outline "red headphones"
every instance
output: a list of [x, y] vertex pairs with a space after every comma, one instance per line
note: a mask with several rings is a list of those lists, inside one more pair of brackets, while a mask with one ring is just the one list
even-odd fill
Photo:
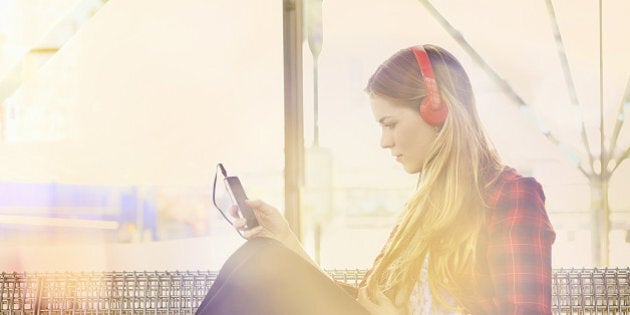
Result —
[[441, 99], [438, 86], [430, 60], [423, 46], [415, 46], [410, 48], [414, 54], [422, 74], [427, 91], [427, 95], [422, 102], [420, 106], [420, 113], [423, 120], [432, 126], [442, 126], [448, 114], [448, 107]]

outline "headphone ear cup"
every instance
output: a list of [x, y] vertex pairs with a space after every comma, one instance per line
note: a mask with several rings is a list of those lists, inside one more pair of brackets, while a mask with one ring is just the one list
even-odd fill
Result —
[[448, 106], [441, 100], [439, 88], [436, 79], [431, 63], [431, 61], [423, 46], [410, 47], [415, 57], [426, 87], [427, 93], [426, 97], [422, 101], [420, 108], [420, 113], [423, 120], [430, 125], [440, 127], [444, 122], [448, 114]]
[[422, 100], [420, 108], [420, 114], [423, 120], [430, 125], [440, 127], [444, 122], [448, 114], [448, 109], [446, 104], [442, 103], [438, 106], [433, 106], [429, 95]]

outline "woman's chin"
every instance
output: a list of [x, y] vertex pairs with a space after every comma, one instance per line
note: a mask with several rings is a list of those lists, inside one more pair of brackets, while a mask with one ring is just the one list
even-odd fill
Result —
[[404, 169], [406, 173], [411, 174], [416, 174], [420, 172], [421, 171], [421, 167], [414, 166], [410, 165], [407, 165], [403, 164], [403, 169]]

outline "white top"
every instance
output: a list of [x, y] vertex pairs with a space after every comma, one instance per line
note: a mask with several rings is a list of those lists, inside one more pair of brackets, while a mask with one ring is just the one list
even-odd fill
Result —
[[[428, 281], [428, 254], [421, 270], [418, 282], [415, 284], [408, 303], [409, 314], [414, 315], [432, 314], [453, 315], [459, 314], [459, 313], [448, 309], [439, 304], [433, 305], [432, 295], [431, 294]], [[452, 299], [446, 296], [447, 301]]]

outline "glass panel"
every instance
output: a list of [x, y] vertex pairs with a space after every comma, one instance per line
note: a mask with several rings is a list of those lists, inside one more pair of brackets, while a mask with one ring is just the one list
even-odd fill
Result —
[[[230, 175], [239, 175], [248, 194], [283, 207], [283, 107], [282, 12], [280, 4], [263, 1], [190, 1], [180, 4], [139, 1], [109, 1], [29, 80], [2, 103], [4, 137], [0, 145], [0, 241], [3, 248], [10, 248], [12, 261], [1, 260], [0, 270], [134, 270], [217, 269], [226, 257], [243, 241], [212, 205], [210, 190], [217, 163], [223, 162]], [[217, 198], [222, 208], [229, 209], [229, 204], [220, 176]]]
[[[101, 2], [100, 0], [96, 1], [74, 0], [61, 0], [59, 1], [4, 1], [0, 2], [0, 77], [5, 80], [10, 71], [19, 65], [20, 60], [31, 48], [43, 45], [42, 39], [46, 38], [47, 33], [60, 22], [65, 15], [80, 2]], [[76, 29], [71, 25], [65, 25], [68, 32], [76, 32]], [[74, 24], [79, 24], [83, 19], [79, 18], [74, 20], [79, 23]]]
[[[173, 269], [216, 268], [241, 241], [210, 204], [209, 184], [217, 162], [224, 162], [230, 173], [240, 176], [249, 195], [283, 207], [282, 16], [281, 4], [252, 0], [238, 2], [193, 0], [176, 6], [146, 1], [109, 1], [95, 16], [75, 14], [77, 5], [107, 2], [96, 1], [4, 1], [0, 3], [0, 82], [0, 122], [0, 245], [10, 251], [0, 270]], [[596, 189], [600, 179], [599, 7], [593, 1], [554, 2], [555, 23], [545, 2], [502, 1], [483, 7], [461, 0], [434, 3], [435, 8], [416, 1], [347, 1], [323, 2], [323, 49], [318, 59], [319, 146], [315, 146], [313, 61], [306, 42], [304, 48], [304, 102], [307, 163], [303, 213], [305, 246], [328, 268], [368, 268], [384, 243], [397, 215], [418, 179], [405, 173], [378, 144], [379, 132], [362, 89], [377, 65], [399, 49], [421, 43], [436, 43], [457, 55], [473, 82], [481, 118], [506, 163], [538, 179], [544, 186], [550, 218], [558, 234], [554, 249], [554, 267], [593, 265], [594, 206], [602, 194]], [[604, 133], [609, 140], [621, 126], [611, 162], [610, 195], [611, 208], [610, 265], [626, 266], [629, 259], [629, 236], [628, 163], [617, 165], [629, 148], [628, 125], [616, 123], [628, 115], [629, 46], [626, 40], [628, 1], [606, 1], [603, 7]], [[460, 34], [480, 57], [528, 106], [520, 109], [460, 40]], [[67, 42], [45, 36], [58, 20], [71, 21], [60, 33], [79, 33]], [[564, 52], [574, 89], [569, 87], [560, 52]], [[219, 203], [227, 209], [227, 198], [220, 186]], [[558, 28], [564, 47], [559, 51], [554, 22]], [[583, 121], [592, 159], [581, 134]], [[549, 131], [561, 144], [553, 144], [543, 133]], [[40, 37], [59, 45], [37, 44]], [[8, 88], [17, 80], [21, 84], [15, 92]], [[22, 66], [15, 76], [11, 71], [17, 62]]]
[[[381, 62], [400, 49], [423, 43], [433, 43], [448, 49], [462, 62], [472, 81], [481, 118], [489, 135], [507, 164], [542, 183], [545, 190], [549, 215], [558, 235], [554, 248], [553, 266], [592, 266], [591, 231], [594, 225], [592, 201], [600, 197], [594, 188], [600, 181], [599, 169], [593, 170], [581, 132], [584, 123], [594, 165], [598, 163], [600, 153], [599, 88], [599, 19], [597, 2], [587, 1], [560, 3], [553, 0], [555, 19], [545, 2], [500, 1], [481, 7], [471, 1], [323, 1], [323, 48], [318, 58], [319, 120], [319, 145], [325, 149], [312, 153], [313, 170], [330, 163], [329, 196], [332, 206], [312, 204], [307, 241], [314, 255], [319, 255], [323, 265], [329, 267], [368, 267], [383, 245], [394, 222], [393, 218], [414, 188], [416, 178], [405, 174], [388, 153], [378, 147], [379, 130], [371, 115], [368, 99], [362, 91], [370, 75]], [[604, 106], [606, 138], [610, 140], [618, 107], [629, 79], [630, 65], [627, 57], [630, 47], [622, 34], [629, 27], [624, 12], [628, 12], [627, 0], [604, 3]], [[611, 218], [611, 230], [630, 230], [625, 219], [630, 211], [627, 195], [628, 177], [620, 166], [611, 183], [611, 199], [617, 200]], [[305, 143], [312, 144], [314, 137], [314, 106], [313, 57], [305, 45], [304, 61]], [[611, 235], [611, 264], [626, 266], [629, 256], [628, 244], [616, 232]], [[520, 108], [500, 86], [478, 60], [476, 56], [500, 78], [528, 105]], [[627, 123], [620, 134], [619, 145], [613, 154], [618, 158], [628, 147]], [[560, 52], [565, 54], [574, 88], [567, 83]], [[556, 22], [564, 48], [559, 48], [554, 29]], [[322, 194], [321, 189], [314, 183], [311, 194]], [[576, 93], [577, 107], [570, 94]], [[358, 249], [348, 255], [347, 248]], [[322, 163], [322, 151], [327, 155]]]

